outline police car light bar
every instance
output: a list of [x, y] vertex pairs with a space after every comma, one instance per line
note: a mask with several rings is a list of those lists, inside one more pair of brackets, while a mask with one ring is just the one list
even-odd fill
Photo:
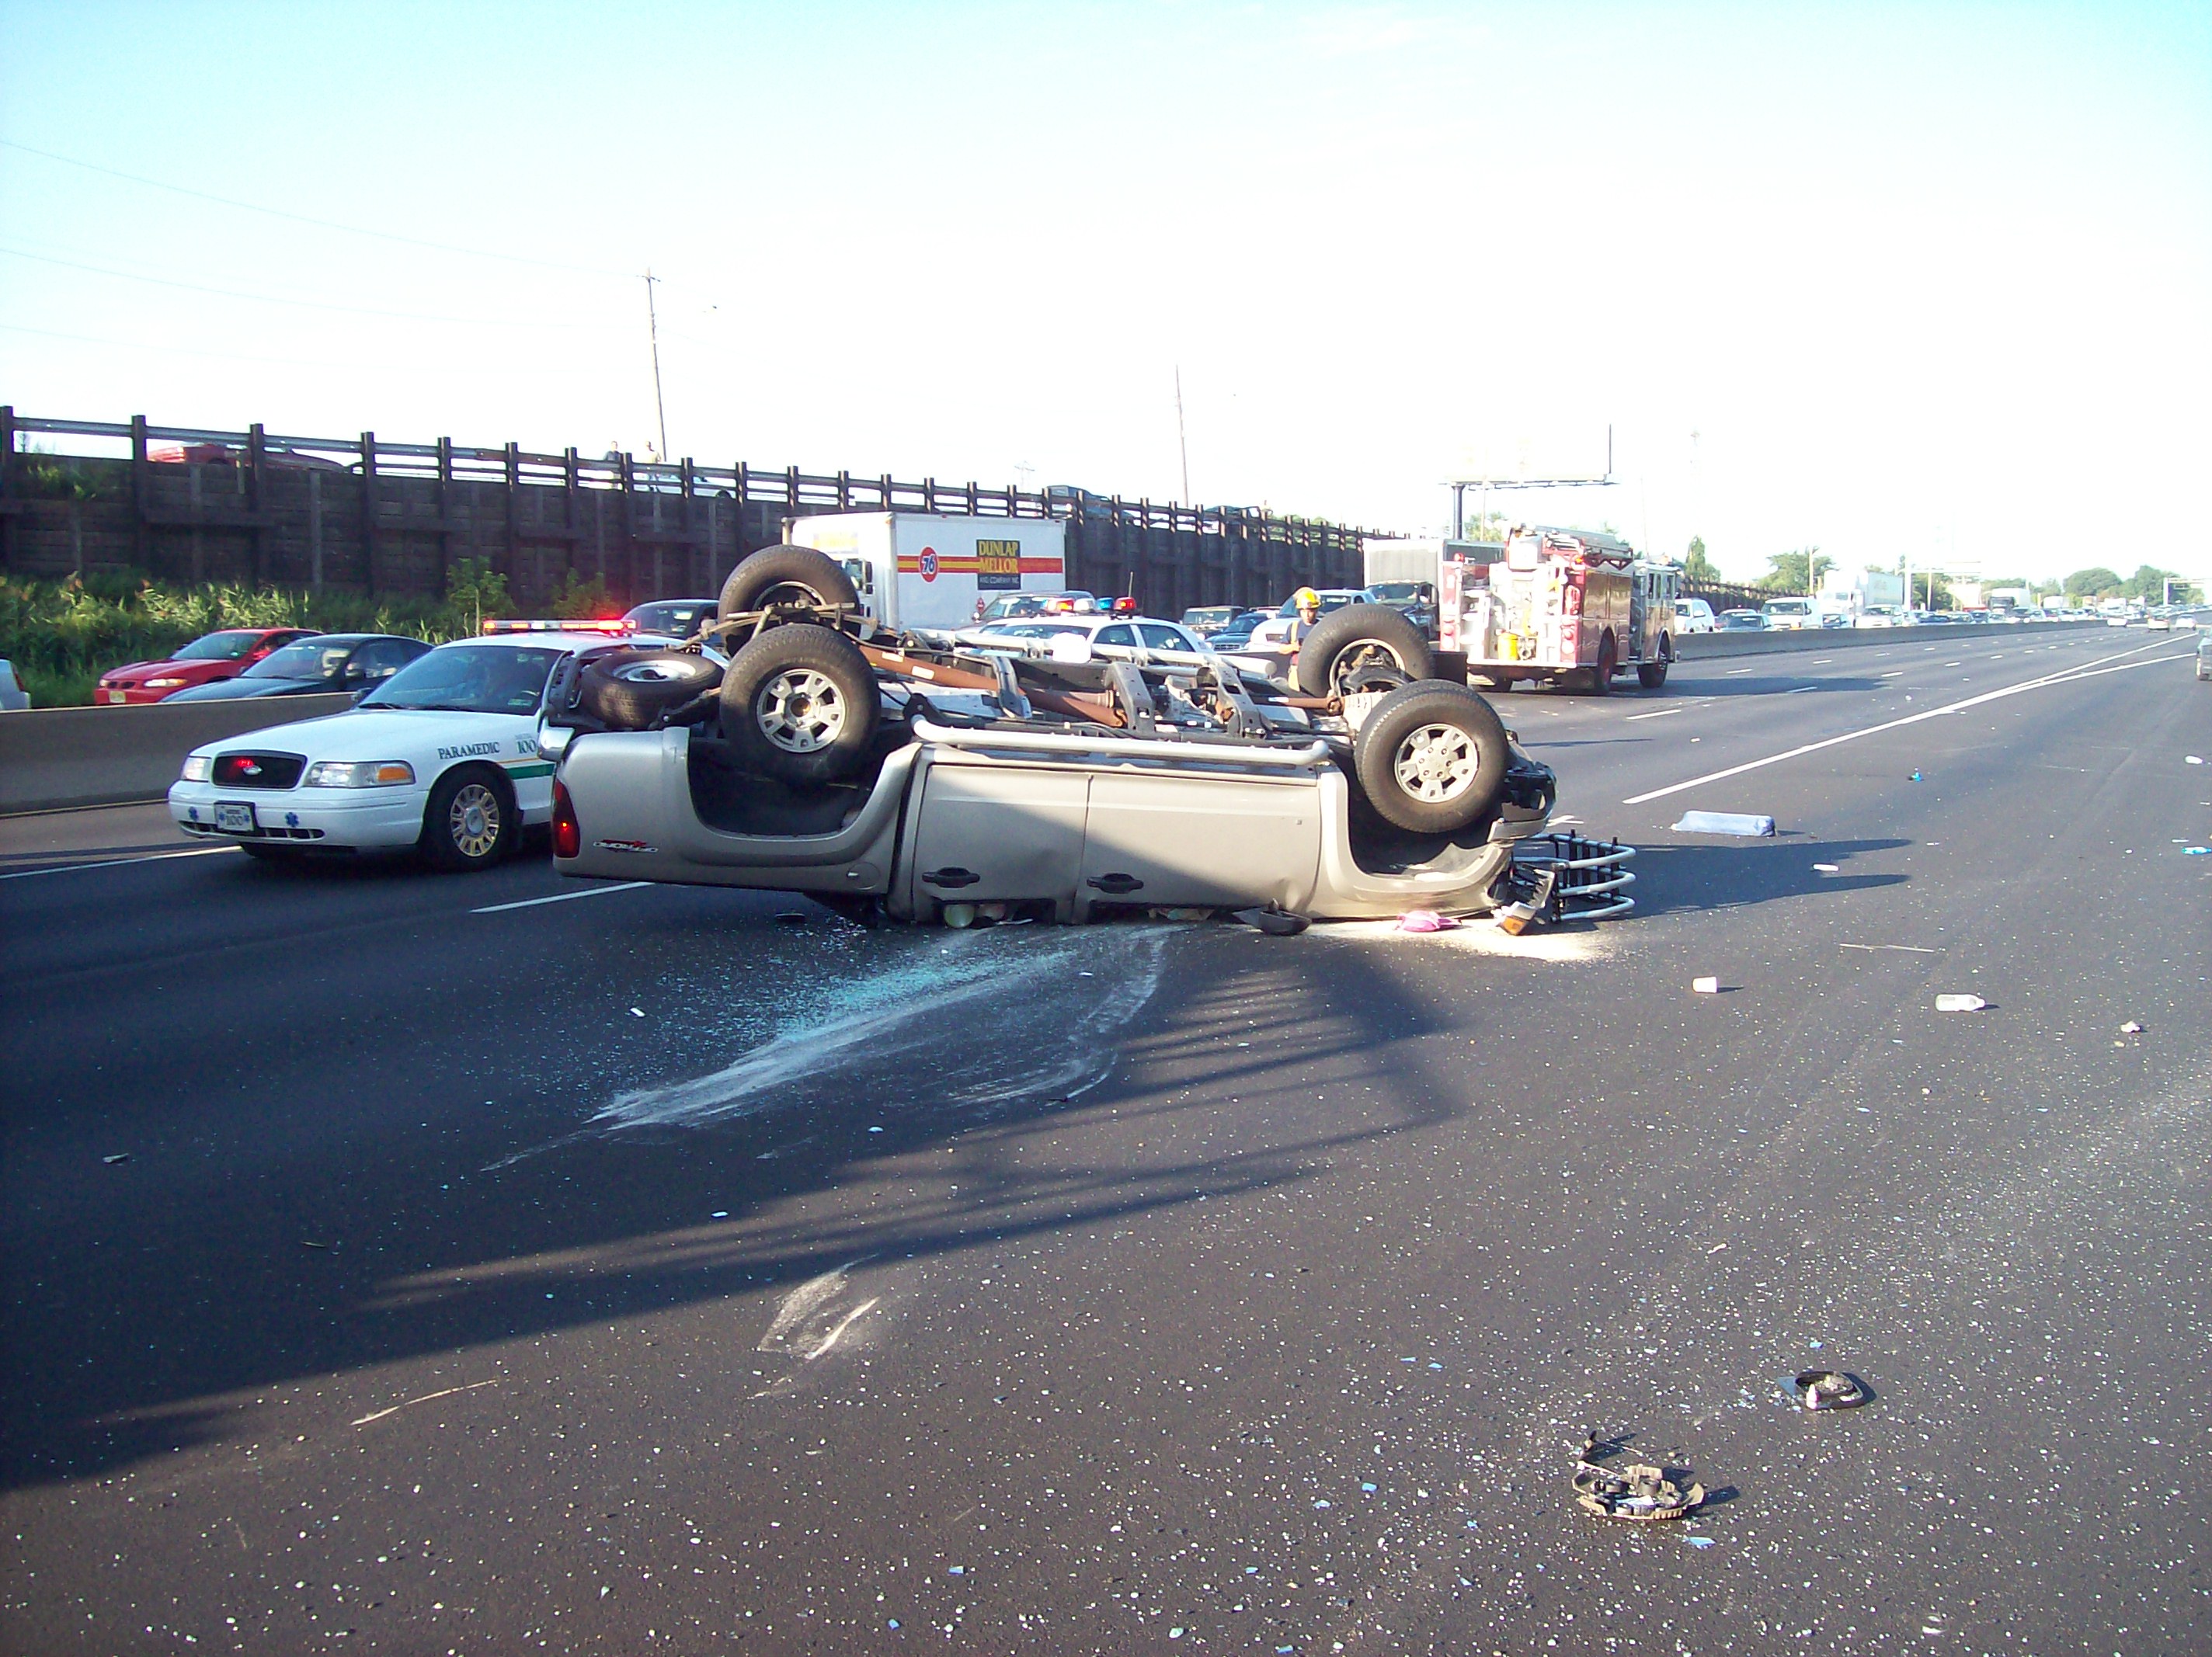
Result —
[[487, 618], [482, 622], [482, 634], [485, 636], [517, 634], [542, 633], [595, 634], [614, 636], [625, 635], [635, 631], [635, 624], [627, 619], [592, 620]]

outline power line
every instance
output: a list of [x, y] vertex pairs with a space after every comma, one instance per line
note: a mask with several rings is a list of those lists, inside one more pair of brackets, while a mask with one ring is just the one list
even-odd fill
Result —
[[0, 147], [99, 174], [241, 210], [334, 231], [435, 251], [514, 264], [628, 281], [635, 273], [496, 252], [353, 225], [228, 197], [98, 164], [6, 139], [0, 139]]
[[399, 319], [437, 322], [479, 326], [606, 333], [613, 331], [591, 325], [520, 321], [510, 319], [472, 318], [365, 307], [261, 294], [145, 275], [0, 246], [0, 256], [11, 257], [129, 281], [219, 296], [320, 311]]

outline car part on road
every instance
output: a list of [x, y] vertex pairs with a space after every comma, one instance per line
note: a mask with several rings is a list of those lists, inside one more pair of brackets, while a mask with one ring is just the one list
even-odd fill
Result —
[[741, 561], [725, 582], [719, 599], [718, 617], [725, 622], [739, 614], [763, 610], [775, 604], [804, 604], [828, 610], [859, 610], [859, 598], [851, 577], [836, 561], [812, 548], [781, 544], [762, 549]]
[[512, 849], [520, 832], [520, 817], [511, 786], [502, 773], [489, 766], [465, 765], [447, 772], [432, 787], [426, 807], [419, 848], [434, 865], [450, 871], [470, 871], [490, 866]]
[[842, 782], [858, 774], [866, 763], [878, 723], [878, 699], [874, 671], [856, 642], [833, 628], [802, 622], [759, 632], [732, 660], [721, 680], [722, 734], [748, 768], [785, 782], [805, 785]]
[[720, 683], [723, 671], [719, 664], [696, 652], [666, 649], [624, 649], [592, 659], [580, 668], [579, 706], [611, 730], [647, 730], [664, 715], [688, 702], [700, 701]]
[[1972, 1011], [1984, 1010], [1988, 1004], [1981, 996], [1967, 993], [1942, 993], [1936, 996], [1935, 1009], [1942, 1012]]
[[1477, 820], [1494, 802], [1510, 756], [1504, 724], [1479, 692], [1439, 681], [1419, 681], [1389, 694], [1370, 712], [1354, 738], [1355, 772], [1370, 802], [1389, 823], [1415, 833], [1451, 833]]
[[1431, 677], [1434, 669], [1431, 646], [1423, 634], [1398, 610], [1382, 604], [1353, 603], [1324, 616], [1298, 644], [1296, 668], [1297, 687], [1308, 696], [1340, 695], [1352, 690], [1390, 689]]
[[1809, 1412], [1854, 1408], [1866, 1403], [1872, 1394], [1855, 1376], [1832, 1370], [1819, 1369], [1797, 1373], [1789, 1391], [1794, 1401]]
[[1512, 864], [1492, 889], [1492, 897], [1500, 902], [1523, 901], [1550, 923], [1607, 919], [1629, 913], [1636, 905], [1625, 891], [1637, 878], [1624, 865], [1636, 855], [1636, 848], [1617, 841], [1596, 842], [1570, 832], [1527, 837], [1516, 845]]
[[1692, 810], [1686, 810], [1680, 819], [1671, 826], [1675, 832], [1717, 834], [1750, 837], [1771, 837], [1776, 835], [1775, 820], [1770, 816]]
[[1306, 916], [1285, 910], [1275, 905], [1269, 905], [1235, 911], [1233, 918], [1246, 925], [1273, 936], [1296, 936], [1307, 931], [1311, 923]]
[[1699, 1482], [1680, 1486], [1659, 1466], [1634, 1462], [1614, 1467], [1601, 1465], [1591, 1458], [1616, 1450], [1617, 1445], [1599, 1446], [1593, 1437], [1586, 1439], [1578, 1454], [1571, 1483], [1578, 1506], [1593, 1515], [1643, 1522], [1660, 1522], [1681, 1520], [1704, 1502], [1705, 1492]]

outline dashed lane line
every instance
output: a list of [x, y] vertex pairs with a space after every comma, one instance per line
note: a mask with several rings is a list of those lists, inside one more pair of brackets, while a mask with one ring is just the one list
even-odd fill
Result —
[[2186, 660], [2193, 652], [2138, 660], [2129, 659], [2171, 645], [2172, 640], [2162, 641], [2062, 670], [1952, 703], [1859, 729], [1629, 798], [1621, 804], [1632, 805], [1652, 801], [1851, 741], [1970, 708], [2029, 690], [2166, 661]]
[[1626, 716], [1628, 722], [1665, 716], [1686, 711], [1681, 707], [1674, 707], [1668, 708]]
[[131, 858], [56, 865], [0, 874], [0, 881], [118, 867], [145, 863], [237, 852], [240, 847], [226, 846], [197, 847]]
[[525, 900], [475, 908], [469, 912], [474, 914], [490, 914], [640, 889], [653, 883], [631, 882], [608, 885], [594, 886], [528, 900]]

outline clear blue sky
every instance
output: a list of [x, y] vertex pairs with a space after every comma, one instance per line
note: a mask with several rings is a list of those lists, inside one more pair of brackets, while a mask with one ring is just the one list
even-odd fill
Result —
[[659, 274], [670, 447], [702, 460], [1079, 484], [1164, 499], [1180, 494], [1173, 374], [1182, 372], [1194, 495], [1415, 531], [1440, 522], [1455, 470], [1601, 465], [1610, 422], [1621, 487], [1530, 513], [1614, 525], [1668, 552], [1701, 531], [1723, 567], [1749, 576], [1770, 552], [1815, 543], [1853, 565], [1911, 555], [1995, 573], [2154, 561], [2212, 576], [2204, 499], [2212, 428], [2212, 6], [1560, 5], [125, 5], [0, 3], [0, 140], [305, 216], [511, 257], [483, 258], [240, 210], [0, 147], [0, 397], [24, 411], [302, 433], [640, 449], [657, 440], [640, 271]]

